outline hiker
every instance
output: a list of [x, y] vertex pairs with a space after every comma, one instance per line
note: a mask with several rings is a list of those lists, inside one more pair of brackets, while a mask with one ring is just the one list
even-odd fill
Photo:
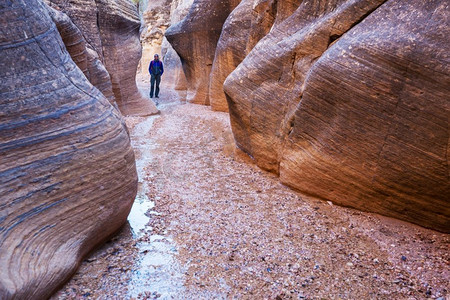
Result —
[[[160, 55], [156, 54], [154, 56], [154, 60], [150, 62], [149, 68], [149, 72], [151, 76], [151, 81], [150, 98], [152, 98], [154, 93], [156, 98], [159, 98], [159, 86], [161, 79], [161, 77], [164, 71], [163, 68], [163, 63], [159, 60], [159, 56]], [[156, 91], [155, 88], [155, 81], [156, 83]]]

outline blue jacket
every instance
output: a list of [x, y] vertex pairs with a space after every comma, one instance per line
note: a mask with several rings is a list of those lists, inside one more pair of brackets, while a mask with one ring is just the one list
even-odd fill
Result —
[[150, 75], [157, 75], [159, 74], [154, 74], [153, 71], [157, 71], [159, 68], [160, 73], [159, 75], [162, 75], [164, 71], [163, 67], [163, 63], [159, 60], [158, 61], [152, 60], [150, 63], [149, 67], [149, 71]]

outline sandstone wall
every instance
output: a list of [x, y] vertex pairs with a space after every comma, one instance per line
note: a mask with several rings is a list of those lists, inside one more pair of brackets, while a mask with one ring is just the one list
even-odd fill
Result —
[[210, 77], [209, 94], [210, 103], [212, 110], [228, 112], [228, 106], [223, 89], [223, 84], [226, 78], [237, 66], [245, 57], [251, 49], [247, 49], [248, 40], [252, 19], [253, 4], [254, 0], [243, 0], [233, 11], [225, 21], [216, 49]]
[[282, 182], [306, 193], [341, 204], [398, 218], [443, 231], [450, 232], [449, 180], [448, 131], [450, 73], [447, 52], [449, 44], [445, 36], [449, 33], [446, 1], [385, 1], [379, 0], [331, 1], [303, 1], [290, 17], [280, 22], [276, 20], [269, 34], [260, 40], [244, 60], [226, 80], [224, 86], [229, 106], [231, 122], [237, 145], [251, 156], [260, 167], [278, 173]]
[[223, 1], [215, 0], [211, 1], [199, 0], [195, 0], [190, 8], [188, 15], [181, 21], [171, 26], [166, 32], [166, 37], [181, 58], [183, 68], [187, 81], [187, 101], [193, 103], [209, 105], [209, 79], [215, 51], [217, 43], [221, 33], [223, 24], [230, 13], [240, 2], [233, 0]]
[[110, 76], [103, 64], [100, 60], [96, 51], [88, 47], [88, 46], [82, 32], [79, 29], [66, 14], [51, 7], [47, 6], [50, 15], [55, 23], [68, 52], [75, 63], [83, 72], [86, 77], [93, 85], [99, 89], [102, 93], [110, 102], [114, 106], [118, 109], [115, 100]]
[[136, 194], [137, 178], [134, 157], [126, 127], [118, 112], [99, 91], [90, 84], [82, 72], [71, 59], [55, 26], [42, 2], [35, 0], [9, 1], [0, 5], [0, 84], [0, 299], [46, 299], [66, 280], [73, 274], [82, 259], [87, 253], [113, 233], [125, 222]]
[[223, 91], [223, 84], [228, 75], [239, 65], [246, 56], [261, 39], [270, 32], [274, 25], [280, 23], [293, 14], [302, 1], [301, 0], [289, 1], [283, 1], [279, 0], [269, 1], [242, 0], [238, 7], [236, 7], [227, 19], [223, 27], [217, 46], [214, 60], [210, 77], [210, 85], [209, 94], [211, 109], [218, 111], [224, 111], [228, 112], [228, 106], [225, 94]]
[[[95, 78], [91, 76], [91, 82], [99, 83], [101, 87], [106, 88], [106, 81], [107, 77], [104, 73], [105, 68], [109, 74], [112, 91], [122, 115], [150, 115], [158, 112], [152, 101], [142, 96], [137, 88], [135, 80], [137, 68], [141, 55], [141, 49], [139, 38], [140, 21], [136, 6], [131, 1], [123, 0], [82, 0], [69, 2], [64, 0], [47, 0], [53, 8], [66, 14], [82, 34], [87, 44], [87, 48], [93, 51], [86, 51], [89, 56], [90, 66], [95, 67], [92, 73], [97, 74]], [[101, 67], [100, 62], [105, 66]]]

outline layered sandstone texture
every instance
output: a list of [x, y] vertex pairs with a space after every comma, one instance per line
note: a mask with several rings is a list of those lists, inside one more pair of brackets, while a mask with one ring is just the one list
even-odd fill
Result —
[[209, 105], [209, 80], [216, 48], [222, 29], [223, 24], [230, 13], [240, 2], [236, 0], [195, 0], [190, 8], [189, 12], [184, 19], [168, 28], [166, 32], [166, 37], [180, 57], [187, 82], [187, 101], [192, 103]]
[[232, 12], [225, 22], [216, 49], [215, 56], [210, 77], [209, 96], [211, 108], [217, 111], [228, 111], [228, 105], [225, 94], [223, 90], [223, 84], [228, 75], [236, 68], [253, 48], [257, 42], [270, 32], [271, 28], [278, 23], [280, 23], [293, 14], [300, 4], [301, 0], [289, 1], [283, 1], [243, 0]]
[[330, 0], [326, 1], [303, 1], [290, 17], [281, 22], [276, 22], [269, 34], [260, 40], [244, 60], [226, 80], [224, 86], [229, 106], [232, 129], [238, 146], [254, 158], [255, 162], [261, 167], [279, 174], [282, 182], [304, 192], [339, 204], [398, 218], [450, 233], [449, 172], [449, 112], [450, 76], [448, 52], [449, 17], [447, 1]]
[[137, 178], [134, 157], [126, 127], [119, 113], [99, 91], [90, 84], [83, 73], [72, 60], [61, 39], [56, 26], [43, 3], [37, 0], [5, 1], [0, 6], [0, 78], [0, 184], [0, 299], [46, 299], [66, 280], [70, 277], [86, 254], [113, 233], [125, 222], [136, 194]]
[[[136, 6], [131, 1], [123, 0], [83, 0], [70, 2], [63, 0], [46, 0], [54, 9], [67, 15], [70, 20], [85, 40], [87, 61], [90, 68], [89, 73], [89, 80], [102, 91], [107, 90], [106, 94], [108, 98], [111, 88], [115, 101], [123, 115], [150, 115], [158, 112], [152, 101], [141, 95], [136, 85], [135, 79], [137, 68], [141, 55], [141, 48], [139, 37], [140, 21]], [[74, 44], [66, 44], [67, 49], [71, 48]], [[104, 74], [106, 69], [108, 75]], [[66, 41], [65, 35], [62, 35]]]
[[80, 30], [66, 14], [51, 7], [47, 6], [51, 17], [57, 27], [66, 48], [72, 59], [83, 72], [86, 77], [94, 86], [98, 88], [107, 99], [117, 108], [114, 95], [113, 93], [111, 79], [106, 69], [101, 61], [99, 60], [98, 55], [93, 49], [89, 48], [83, 34]]

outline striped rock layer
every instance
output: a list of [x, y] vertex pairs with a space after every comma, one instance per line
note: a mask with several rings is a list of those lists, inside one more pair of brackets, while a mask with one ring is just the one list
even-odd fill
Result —
[[[448, 52], [449, 17], [447, 1], [330, 0], [301, 1], [288, 18], [280, 22], [275, 21], [269, 33], [257, 43], [247, 56], [227, 78], [224, 84], [233, 132], [238, 146], [250, 155], [260, 167], [279, 174], [282, 182], [305, 193], [340, 204], [401, 219], [446, 232], [450, 232], [449, 125], [450, 66]], [[221, 48], [226, 49], [227, 42], [223, 41]]]
[[[141, 55], [141, 45], [139, 39], [140, 20], [136, 7], [132, 1], [124, 0], [79, 0], [75, 1], [57, 0], [45, 0], [57, 13], [53, 13], [54, 20], [73, 59], [81, 69], [85, 72], [91, 83], [102, 91], [109, 100], [113, 97], [123, 115], [145, 116], [158, 113], [157, 109], [151, 100], [141, 95], [137, 87], [135, 78], [138, 65]], [[87, 60], [87, 69], [83, 65], [83, 60]], [[85, 44], [84, 50], [81, 44]], [[80, 32], [82, 36], [78, 37]]]
[[48, 297], [75, 271], [81, 260], [88, 252], [111, 235], [125, 222], [136, 194], [137, 178], [134, 157], [126, 127], [119, 113], [100, 92], [89, 83], [82, 72], [71, 59], [61, 39], [56, 26], [42, 2], [35, 0], [19, 0], [15, 1], [3, 1], [0, 7], [0, 104], [0, 299], [43, 299]]
[[232, 129], [238, 147], [250, 155], [258, 166], [279, 175], [282, 182], [300, 191], [338, 204], [397, 218], [450, 233], [449, 117], [450, 73], [448, 53], [449, 18], [447, 1], [367, 0], [242, 0], [225, 21], [215, 45], [218, 24], [207, 17], [217, 15], [217, 7], [225, 2], [199, 6], [195, 1], [187, 18], [167, 29], [168, 39], [180, 56], [188, 82], [188, 102], [210, 105], [213, 110], [229, 111]]

